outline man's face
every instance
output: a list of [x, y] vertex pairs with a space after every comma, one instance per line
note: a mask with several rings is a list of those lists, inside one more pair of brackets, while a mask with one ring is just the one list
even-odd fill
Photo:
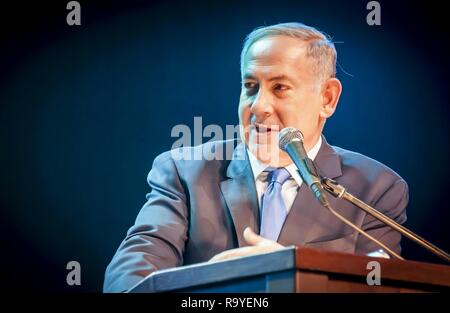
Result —
[[285, 36], [275, 36], [260, 39], [251, 46], [243, 59], [242, 72], [242, 86], [240, 98], [239, 113], [240, 124], [243, 128], [242, 138], [250, 150], [259, 160], [272, 166], [285, 166], [291, 163], [289, 156], [278, 148], [278, 132], [285, 127], [293, 127], [298, 129], [303, 133], [305, 147], [308, 151], [315, 143], [321, 134], [324, 119], [320, 115], [322, 104], [322, 96], [318, 78], [313, 69], [313, 62], [306, 54], [307, 44], [299, 39]]

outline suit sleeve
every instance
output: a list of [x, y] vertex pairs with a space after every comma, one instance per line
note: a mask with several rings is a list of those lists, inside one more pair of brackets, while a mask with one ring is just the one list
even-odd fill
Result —
[[166, 152], [156, 158], [147, 179], [151, 190], [146, 196], [147, 201], [139, 213], [134, 224], [128, 231], [126, 237], [120, 245], [105, 273], [104, 292], [121, 292], [126, 291], [154, 271], [182, 265], [185, 242], [187, 238], [188, 220], [188, 211], [186, 203], [186, 195], [170, 152]]
[[[374, 208], [386, 215], [400, 224], [403, 224], [406, 220], [406, 209], [409, 198], [408, 187], [406, 182], [402, 179], [398, 179], [385, 191], [373, 205]], [[401, 234], [367, 213], [362, 226], [365, 231], [382, 242], [395, 252], [400, 253], [401, 249], [400, 243], [401, 239]], [[359, 233], [356, 248], [356, 254], [366, 254], [382, 248]]]

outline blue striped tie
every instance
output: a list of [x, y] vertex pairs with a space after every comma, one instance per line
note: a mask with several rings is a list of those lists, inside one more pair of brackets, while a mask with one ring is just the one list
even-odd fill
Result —
[[286, 207], [281, 192], [282, 186], [291, 176], [289, 172], [284, 168], [278, 168], [269, 172], [268, 177], [269, 184], [263, 195], [261, 208], [262, 212], [261, 230], [260, 233], [261, 236], [272, 240], [276, 242], [278, 238], [287, 215]]

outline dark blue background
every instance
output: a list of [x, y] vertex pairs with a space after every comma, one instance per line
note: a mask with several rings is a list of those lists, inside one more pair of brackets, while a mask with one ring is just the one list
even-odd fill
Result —
[[[161, 4], [142, 1], [81, 1], [82, 25], [70, 27], [66, 24], [66, 0], [45, 5], [39, 2], [2, 5], [0, 66], [1, 214], [2, 283], [9, 288], [51, 291], [101, 291], [105, 268], [145, 200], [147, 174], [156, 155], [170, 148], [175, 139], [170, 136], [172, 127], [179, 123], [192, 125], [194, 116], [203, 116], [203, 124], [238, 124], [237, 107], [240, 88], [239, 55], [243, 38], [256, 26], [291, 21], [300, 21], [319, 28], [332, 36], [338, 51], [338, 75], [344, 87], [337, 112], [326, 125], [325, 134], [330, 143], [365, 154], [390, 166], [410, 184], [410, 199], [407, 226], [448, 251], [450, 247], [448, 222], [447, 183], [450, 168], [447, 155], [449, 133], [448, 84], [449, 62], [448, 35], [444, 31], [445, 12], [442, 7], [429, 1], [416, 4], [406, 1], [380, 1], [382, 26], [367, 26], [367, 1], [276, 1], [167, 1]], [[82, 270], [82, 286], [67, 287], [65, 265], [72, 260], [80, 261]], [[404, 254], [407, 258], [435, 262], [440, 261], [404, 239]]]

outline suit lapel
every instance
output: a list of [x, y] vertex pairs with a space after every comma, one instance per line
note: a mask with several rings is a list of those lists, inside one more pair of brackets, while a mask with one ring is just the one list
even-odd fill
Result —
[[233, 157], [227, 169], [227, 179], [223, 181], [219, 184], [223, 197], [230, 212], [234, 225], [239, 246], [247, 246], [243, 237], [243, 232], [246, 227], [250, 226], [254, 232], [259, 233], [259, 212], [257, 198], [257, 194], [253, 175], [245, 148], [245, 145], [241, 143], [236, 148], [234, 152]]
[[[321, 215], [326, 211], [318, 202], [311, 191], [306, 184], [302, 183], [284, 224], [278, 241], [284, 245], [303, 244], [309, 241], [309, 238], [313, 237], [317, 231], [315, 230]], [[340, 158], [336, 151], [326, 141], [322, 134], [322, 144], [316, 157], [314, 163], [320, 176], [331, 178], [335, 178], [342, 175]]]

